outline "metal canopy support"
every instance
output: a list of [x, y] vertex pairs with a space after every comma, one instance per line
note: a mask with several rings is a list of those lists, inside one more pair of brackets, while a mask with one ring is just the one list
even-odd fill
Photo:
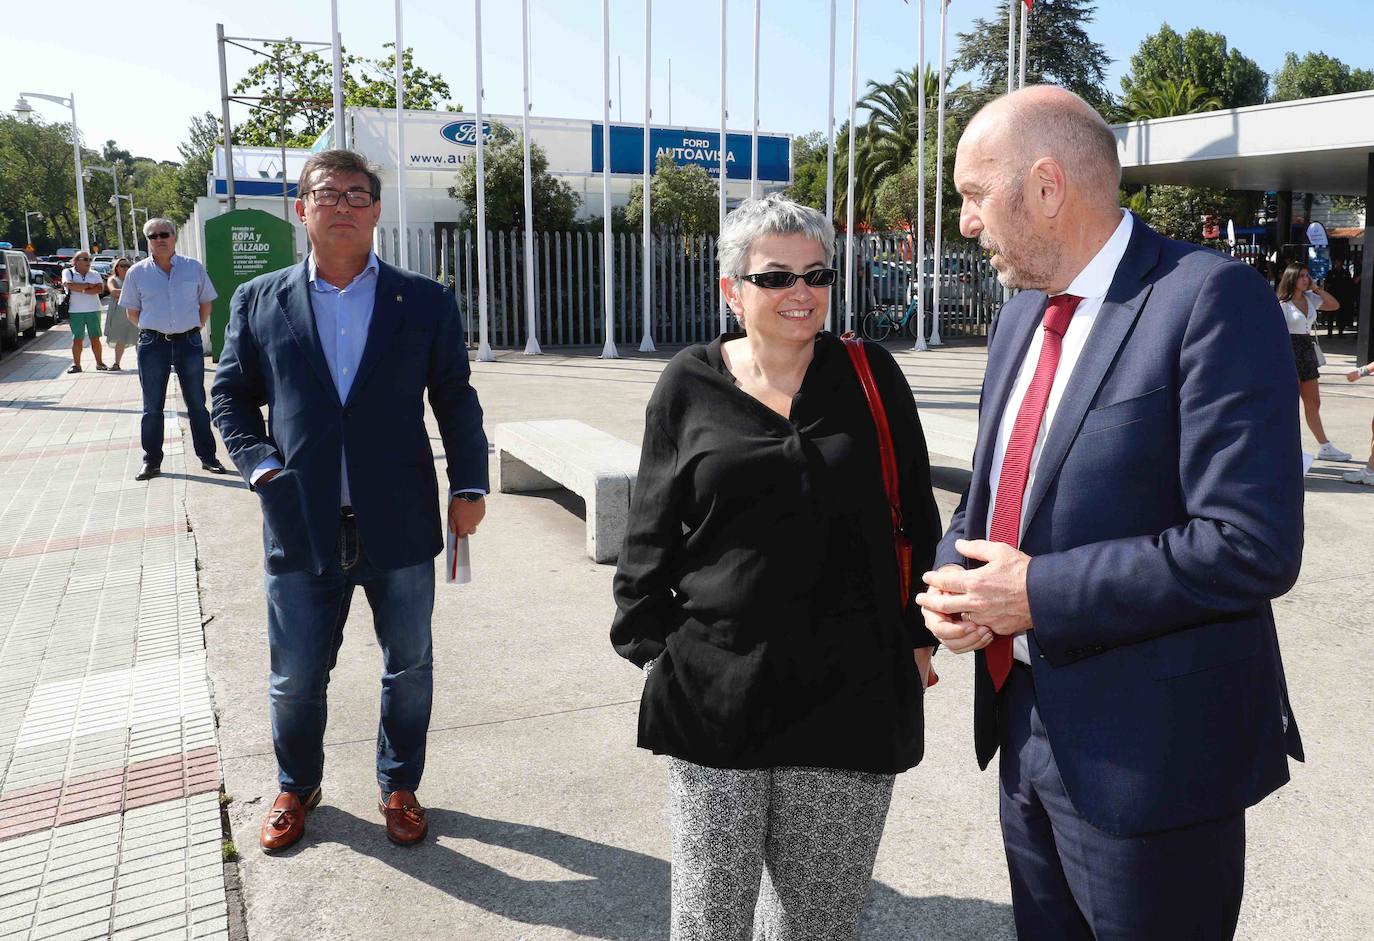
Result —
[[1364, 243], [1361, 268], [1362, 272], [1359, 301], [1359, 316], [1356, 354], [1358, 367], [1374, 361], [1374, 287], [1374, 151], [1367, 158]]

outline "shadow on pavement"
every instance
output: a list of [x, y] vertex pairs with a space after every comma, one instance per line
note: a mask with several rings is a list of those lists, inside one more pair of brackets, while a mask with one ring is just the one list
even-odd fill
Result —
[[[313, 829], [424, 884], [437, 888], [455, 899], [520, 923], [561, 928], [579, 935], [611, 941], [667, 941], [670, 868], [664, 860], [543, 828], [484, 818], [438, 808], [428, 809], [430, 834], [422, 845], [408, 849], [387, 844], [381, 817], [363, 819], [324, 804], [311, 814]], [[568, 880], [523, 879], [482, 863], [439, 841], [471, 840], [543, 859], [584, 878]]]
[[[380, 817], [364, 819], [323, 804], [311, 816], [311, 829], [343, 844], [457, 900], [519, 923], [547, 926], [606, 941], [667, 941], [669, 919], [670, 865], [661, 859], [544, 828], [485, 818], [440, 808], [429, 808], [430, 834], [422, 845], [410, 849], [387, 844]], [[1010, 905], [944, 896], [911, 898], [880, 882], [873, 882], [860, 937], [864, 941], [891, 941], [915, 937], [945, 941], [992, 941], [1015, 938]], [[452, 840], [470, 840], [545, 860], [583, 878], [554, 880], [521, 878], [473, 859], [451, 846]]]
[[884, 884], [876, 881], [871, 884], [870, 895], [859, 934], [860, 941], [896, 941], [910, 939], [929, 941], [1011, 941], [1016, 938], [1011, 905], [978, 899], [944, 896], [912, 897], [904, 895]]

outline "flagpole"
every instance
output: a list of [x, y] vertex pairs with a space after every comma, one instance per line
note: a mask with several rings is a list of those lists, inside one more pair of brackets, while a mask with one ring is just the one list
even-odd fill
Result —
[[947, 11], [949, 0], [941, 0], [940, 64], [937, 115], [937, 172], [935, 194], [935, 229], [933, 297], [933, 309], [931, 315], [931, 334], [928, 342], [931, 347], [942, 346], [939, 330], [941, 282], [941, 270], [943, 266], [942, 243], [945, 109], [946, 91], [947, 33]]
[[611, 199], [610, 191], [611, 181], [610, 87], [610, 51], [609, 0], [603, 0], [603, 144], [602, 148], [603, 164], [603, 269], [602, 273], [603, 289], [605, 343], [600, 358], [619, 358], [613, 335], [614, 270]]
[[759, 194], [758, 161], [759, 137], [759, 104], [760, 34], [761, 0], [755, 0], [753, 46], [753, 99], [751, 152], [750, 198], [757, 198]]
[[476, 172], [477, 255], [478, 271], [479, 345], [476, 359], [482, 362], [493, 361], [495, 357], [489, 344], [487, 281], [487, 233], [485, 213], [485, 170], [484, 159], [485, 125], [483, 110], [484, 89], [483, 84], [481, 10], [482, 0], [474, 0], [475, 31], [476, 119], [476, 148], [475, 152]]
[[409, 270], [409, 239], [407, 213], [406, 174], [408, 161], [405, 152], [404, 101], [404, 55], [402, 0], [395, 0], [396, 55], [395, 62], [395, 83], [397, 151], [398, 217], [400, 233], [399, 267]]
[[849, 108], [849, 163], [847, 181], [845, 283], [845, 331], [854, 331], [855, 321], [853, 305], [855, 193], [856, 112], [857, 96], [857, 56], [858, 0], [851, 0], [851, 30]]
[[1026, 82], [1027, 60], [1028, 24], [1032, 9], [1031, 0], [1026, 0], [1026, 9], [1020, 12], [1020, 25], [1019, 76], [1018, 87], [1024, 88]]
[[645, 0], [645, 100], [644, 121], [642, 202], [643, 208], [643, 249], [642, 253], [643, 295], [643, 335], [639, 350], [643, 352], [655, 352], [656, 347], [652, 338], [652, 278], [653, 252], [651, 236], [651, 186], [653, 169], [651, 139], [651, 35], [652, 0]]
[[1007, 89], [1008, 93], [1015, 91], [1016, 68], [1015, 57], [1016, 50], [1017, 8], [1022, 0], [1008, 0], [1008, 62]]
[[[828, 104], [827, 136], [826, 218], [833, 230], [834, 220], [834, 167], [835, 145], [835, 103], [836, 15], [837, 0], [830, 1], [829, 41]], [[830, 302], [827, 318], [827, 330], [834, 332], [835, 321], [834, 290], [833, 286], [829, 290]]]
[[[718, 153], [719, 159], [718, 188], [719, 205], [718, 216], [718, 234], [723, 231], [726, 212], [726, 186], [728, 177], [727, 160], [727, 104], [726, 87], [727, 37], [726, 26], [727, 0], [720, 0], [720, 132]], [[719, 329], [721, 336], [727, 332], [728, 305], [722, 292], [719, 302]]]
[[332, 75], [332, 100], [334, 121], [333, 147], [338, 148], [347, 148], [344, 124], [344, 103], [342, 87], [342, 63], [338, 22], [338, 0], [331, 0]]
[[926, 99], [924, 78], [926, 69], [925, 48], [925, 0], [916, 0], [918, 9], [918, 224], [913, 234], [915, 243], [915, 275], [917, 315], [916, 340], [912, 351], [927, 351], [929, 347], [926, 339], [924, 302], [926, 281], [924, 268], [925, 254], [924, 234], [926, 217], [924, 148], [926, 137]]
[[543, 353], [537, 338], [537, 321], [535, 289], [535, 275], [530, 129], [529, 131], [530, 101], [530, 49], [529, 26], [529, 0], [521, 0], [522, 26], [523, 106], [522, 122], [523, 160], [524, 236], [524, 275], [527, 318], [527, 341], [524, 351], [525, 355], [535, 355]]

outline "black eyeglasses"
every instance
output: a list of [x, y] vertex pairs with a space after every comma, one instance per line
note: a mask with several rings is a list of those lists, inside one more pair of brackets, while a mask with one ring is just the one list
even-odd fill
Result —
[[160, 240], [174, 237], [173, 233], [166, 231], [159, 231], [161, 232], [148, 233], [145, 237], [152, 240]]
[[773, 290], [791, 288], [800, 277], [808, 286], [819, 287], [834, 285], [837, 278], [837, 270], [833, 268], [819, 268], [800, 274], [788, 271], [769, 271], [743, 275], [742, 280], [748, 281], [761, 288]]
[[316, 205], [324, 207], [336, 206], [342, 196], [348, 205], [355, 208], [365, 208], [372, 205], [376, 197], [372, 193], [361, 190], [349, 190], [344, 192], [327, 188], [322, 188], [310, 191], [309, 195], [313, 198]]

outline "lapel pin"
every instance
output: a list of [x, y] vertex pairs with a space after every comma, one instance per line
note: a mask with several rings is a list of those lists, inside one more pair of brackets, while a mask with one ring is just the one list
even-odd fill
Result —
[[398, 294], [397, 296], [396, 294], [396, 302], [400, 303], [403, 300], [402, 295]]

